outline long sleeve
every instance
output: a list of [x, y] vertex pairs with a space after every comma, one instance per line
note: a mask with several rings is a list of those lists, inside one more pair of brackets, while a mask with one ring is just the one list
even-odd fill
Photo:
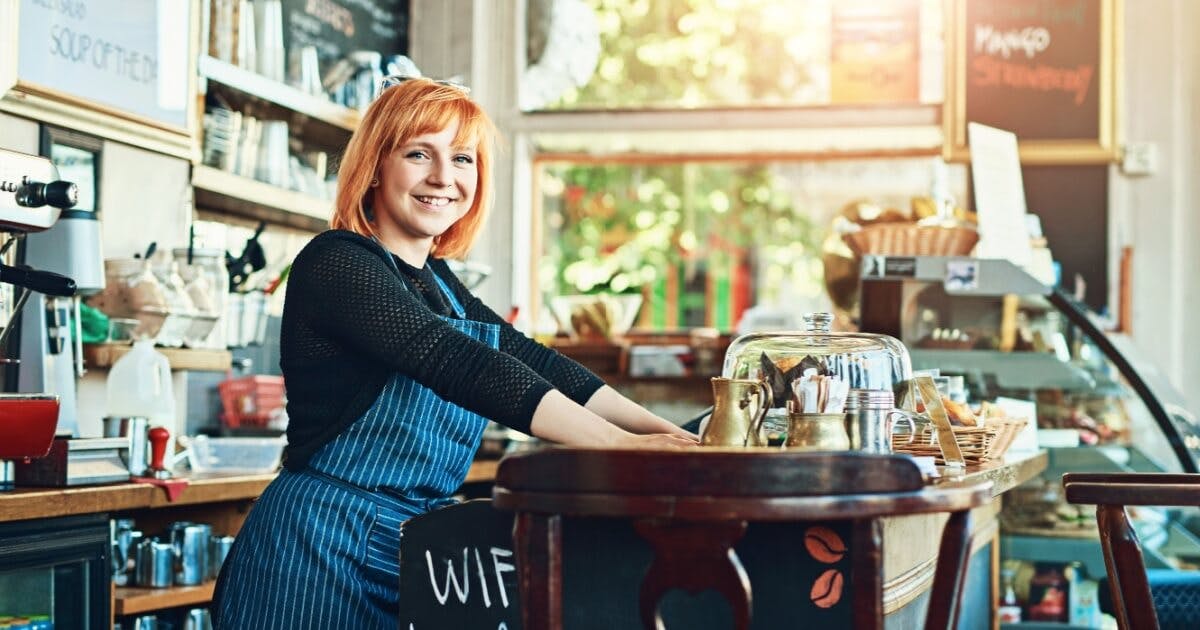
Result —
[[456, 296], [463, 305], [468, 319], [500, 325], [500, 350], [516, 358], [539, 374], [570, 399], [582, 405], [586, 403], [596, 391], [604, 385], [604, 381], [579, 363], [521, 333], [465, 288], [442, 261], [434, 264], [436, 272], [450, 285]]

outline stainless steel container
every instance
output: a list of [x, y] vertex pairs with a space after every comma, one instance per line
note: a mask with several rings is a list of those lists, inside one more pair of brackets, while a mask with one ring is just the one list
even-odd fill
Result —
[[112, 577], [113, 583], [119, 586], [124, 586], [130, 583], [131, 574], [136, 565], [136, 544], [141, 540], [141, 532], [133, 529], [135, 525], [133, 519], [112, 519], [110, 523], [110, 536], [112, 567]]
[[175, 548], [168, 542], [161, 542], [155, 538], [143, 539], [137, 546], [137, 563], [136, 572], [138, 585], [147, 587], [160, 588], [170, 587], [173, 583], [176, 553]]
[[171, 542], [176, 552], [175, 585], [198, 585], [207, 579], [209, 572], [209, 547], [211, 536], [211, 525], [186, 522], [175, 522], [170, 527]]
[[209, 610], [205, 608], [193, 608], [188, 610], [183, 625], [183, 630], [213, 630], [213, 627]]
[[131, 475], [136, 476], [144, 476], [149, 462], [149, 451], [147, 434], [150, 422], [144, 417], [118, 417], [111, 416], [103, 418], [103, 429], [105, 437], [127, 437], [130, 445], [124, 459]]
[[221, 568], [233, 545], [235, 539], [234, 536], [225, 535], [223, 536], [215, 536], [211, 538], [209, 546], [209, 575], [210, 579], [217, 579]]
[[872, 453], [887, 454], [892, 453], [892, 435], [897, 418], [908, 423], [910, 434], [914, 431], [912, 416], [895, 408], [893, 391], [889, 390], [863, 389], [851, 389], [848, 394], [845, 407], [845, 427], [850, 440], [850, 449]]

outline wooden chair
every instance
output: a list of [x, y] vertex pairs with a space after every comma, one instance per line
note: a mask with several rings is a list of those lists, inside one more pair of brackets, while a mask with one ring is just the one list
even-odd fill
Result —
[[[734, 449], [700, 449], [684, 451], [628, 451], [554, 448], [509, 456], [500, 463], [493, 494], [495, 508], [516, 512], [514, 543], [525, 630], [560, 630], [564, 620], [564, 518], [616, 519], [631, 522], [636, 533], [652, 547], [653, 557], [638, 590], [637, 614], [644, 629], [664, 628], [659, 606], [667, 590], [678, 589], [695, 594], [712, 588], [730, 604], [736, 629], [749, 629], [752, 612], [751, 584], [734, 548], [751, 523], [848, 523], [849, 545], [844, 549], [847, 578], [836, 576], [839, 593], [845, 578], [847, 624], [859, 629], [883, 627], [881, 518], [896, 515], [947, 512], [951, 515], [943, 530], [925, 628], [956, 628], [961, 588], [971, 544], [970, 509], [991, 500], [989, 483], [927, 487], [912, 459], [902, 456]], [[798, 525], [792, 538], [803, 542], [808, 533]], [[616, 563], [622, 551], [613, 549], [610, 556]]]
[[1062, 480], [1067, 502], [1074, 504], [1097, 505], [1097, 525], [1106, 567], [1114, 614], [1121, 629], [1150, 630], [1160, 628], [1139, 541], [1125, 511], [1125, 506], [1200, 506], [1200, 474], [1179, 473], [1065, 473]]

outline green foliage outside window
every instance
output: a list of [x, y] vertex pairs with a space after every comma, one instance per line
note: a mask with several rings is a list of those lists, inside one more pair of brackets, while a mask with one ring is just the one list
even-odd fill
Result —
[[596, 12], [601, 41], [601, 55], [592, 81], [581, 88], [568, 91], [552, 109], [604, 109], [685, 108], [734, 106], [806, 105], [827, 103], [827, 82], [821, 75], [828, 71], [830, 0], [587, 0]]
[[682, 163], [678, 164], [546, 165], [543, 174], [545, 244], [540, 263], [542, 287], [557, 293], [638, 292], [642, 286], [659, 279], [666, 269], [728, 264], [731, 256], [755, 266], [790, 266], [793, 261], [817, 257], [821, 229], [783, 191], [765, 164]]

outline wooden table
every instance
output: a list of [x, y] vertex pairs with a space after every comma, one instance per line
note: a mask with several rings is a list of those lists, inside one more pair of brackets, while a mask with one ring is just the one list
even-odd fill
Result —
[[[999, 495], [1044, 471], [1047, 461], [1045, 453], [1027, 454], [959, 471], [941, 468], [942, 477], [929, 484], [908, 480], [898, 486], [890, 477], [915, 473], [886, 468], [892, 463], [861, 462], [878, 468], [865, 472], [850, 458], [827, 455], [829, 462], [769, 460], [774, 451], [764, 452], [759, 466], [744, 464], [746, 449], [733, 449], [728, 458], [714, 453], [704, 461], [675, 461], [669, 456], [636, 453], [622, 459], [605, 452], [564, 452], [539, 462], [539, 467], [501, 465], [495, 496], [497, 507], [525, 514], [559, 514], [572, 519], [596, 520], [627, 519], [641, 524], [634, 529], [657, 550], [655, 557], [693, 558], [700, 551], [671, 549], [685, 536], [679, 531], [660, 536], [647, 524], [664, 520], [704, 521], [721, 530], [720, 536], [706, 530], [697, 540], [722, 536], [751, 556], [757, 553], [760, 576], [754, 599], [788, 596], [759, 592], [765, 578], [786, 570], [770, 554], [753, 550], [766, 544], [781, 558], [806, 546], [805, 526], [828, 520], [839, 520], [850, 525], [837, 531], [846, 542], [854, 566], [846, 575], [873, 575], [877, 586], [864, 587], [880, 594], [856, 601], [854, 619], [858, 627], [920, 627], [927, 608], [943, 615], [946, 604], [929, 605], [939, 562], [939, 537], [947, 523], [947, 512], [975, 506], [955, 527], [967, 523], [972, 545], [962, 553], [977, 557], [971, 565], [977, 581], [989, 580], [991, 593], [970, 602], [971, 627], [991, 623], [997, 585]], [[603, 587], [606, 580], [623, 578], [642, 582], [639, 571], [607, 570], [631, 549], [627, 538], [614, 548], [596, 552], [589, 570], [605, 577], [584, 580], [588, 587], [552, 586], [577, 593]], [[525, 528], [525, 538], [554, 546], [566, 525], [518, 516], [518, 526]], [[755, 522], [810, 523], [792, 533], [753, 542]], [[543, 617], [554, 613], [554, 605], [543, 599], [535, 604]], [[545, 554], [548, 548], [539, 546], [524, 553]], [[676, 572], [676, 578], [701, 571], [689, 569]], [[743, 524], [726, 532], [720, 523]], [[727, 589], [736, 592], [735, 581], [725, 580]], [[830, 627], [850, 625], [844, 618]], [[622, 616], [619, 624], [637, 623]], [[562, 584], [569, 585], [573, 576], [566, 575]], [[562, 603], [568, 611], [578, 602]], [[650, 585], [651, 594], [662, 585]], [[821, 626], [810, 614], [807, 620]], [[777, 577], [768, 577], [768, 588]]]

